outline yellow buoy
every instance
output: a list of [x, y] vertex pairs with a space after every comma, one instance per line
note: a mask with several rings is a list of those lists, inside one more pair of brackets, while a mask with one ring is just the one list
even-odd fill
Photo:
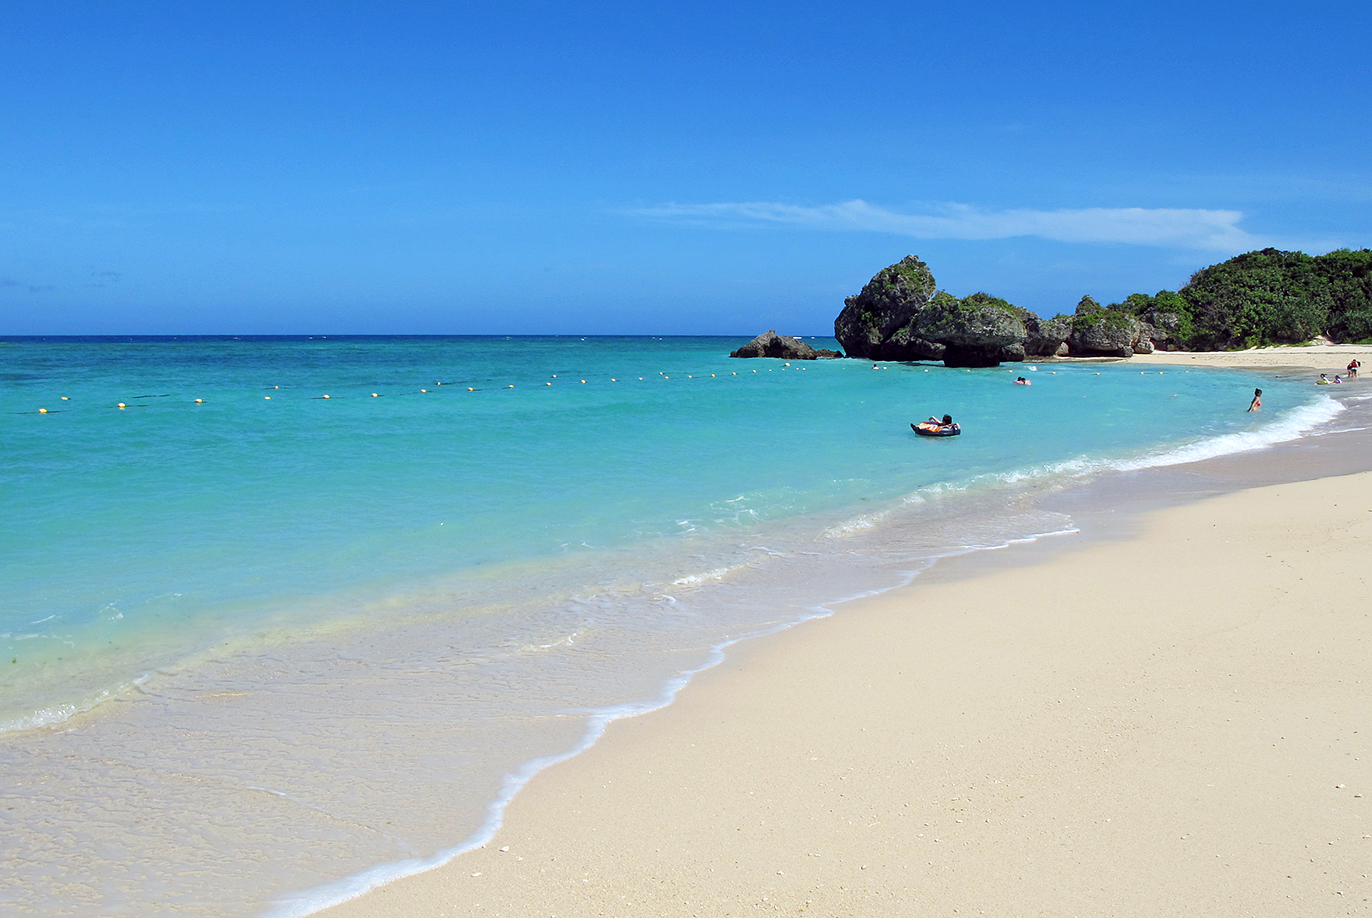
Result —
[[557, 378], [557, 374], [553, 374], [551, 378], [555, 379]]
[[[264, 396], [265, 401], [266, 400], [270, 400], [271, 398], [271, 396]], [[120, 407], [122, 408], [123, 406], [121, 403]]]
[[61, 400], [69, 400], [69, 398], [65, 396], [63, 396], [62, 395]]
[[41, 408], [37, 410], [40, 413], [48, 413], [48, 410], [45, 408]]
[[586, 381], [587, 380], [583, 379], [579, 381], [583, 384], [587, 383], [586, 382]]
[[512, 384], [511, 384], [506, 387], [508, 388], [512, 388], [516, 387]]
[[373, 392], [372, 394], [371, 392], [371, 397], [379, 397], [378, 393]]
[[551, 386], [551, 382], [545, 382], [545, 386]]
[[325, 399], [326, 399], [330, 398], [330, 395], [326, 394], [325, 393], [322, 397]]
[[427, 389], [425, 388], [421, 388], [421, 393], [427, 393]]
[[274, 386], [274, 389], [278, 389], [280, 388], [278, 384], [277, 386]]
[[611, 378], [612, 383], [613, 382], [617, 382], [617, 379], [615, 378]]
[[644, 379], [643, 377], [639, 377], [638, 379], [639, 381], [643, 381]]
[[199, 404], [203, 403], [203, 399], [199, 398], [196, 398], [195, 401], [198, 405]]
[[118, 403], [117, 407], [120, 409], [124, 409], [126, 408], [126, 404], [124, 403]]
[[711, 376], [711, 378], [715, 378], [716, 376], [717, 375], [712, 373]]

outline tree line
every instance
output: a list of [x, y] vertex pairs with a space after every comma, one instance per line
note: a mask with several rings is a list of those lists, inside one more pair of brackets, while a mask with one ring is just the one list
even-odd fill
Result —
[[1174, 338], [1186, 350], [1225, 350], [1257, 346], [1304, 343], [1322, 334], [1339, 343], [1372, 341], [1372, 250], [1342, 249], [1318, 256], [1269, 248], [1243, 254], [1196, 272], [1179, 291], [1162, 290], [1153, 295], [1135, 294], [1105, 308], [1127, 313], [1145, 320], [1168, 313], [1178, 316]]

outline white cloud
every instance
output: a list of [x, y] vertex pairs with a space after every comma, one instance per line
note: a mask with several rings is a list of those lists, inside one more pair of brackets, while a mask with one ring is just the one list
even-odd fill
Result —
[[815, 229], [882, 232], [922, 239], [985, 240], [1029, 236], [1065, 242], [1116, 243], [1231, 252], [1249, 251], [1274, 243], [1237, 227], [1243, 215], [1240, 211], [1166, 208], [1100, 208], [990, 211], [953, 203], [929, 206], [924, 213], [905, 213], [855, 200], [832, 205], [806, 206], [762, 202], [685, 205], [671, 204], [632, 211], [639, 216], [709, 225], [776, 223]]

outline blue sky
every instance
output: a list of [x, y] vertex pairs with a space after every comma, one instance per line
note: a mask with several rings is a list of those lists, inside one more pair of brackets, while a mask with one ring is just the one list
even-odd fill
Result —
[[941, 287], [961, 296], [982, 289], [1046, 315], [1069, 310], [1085, 292], [1104, 302], [1181, 285], [1198, 268], [1267, 244], [1313, 252], [1372, 245], [1372, 108], [1367, 97], [1372, 7], [1257, 4], [598, 3], [594, 4], [79, 2], [13, 2], [0, 6], [0, 334], [443, 333], [817, 334], [829, 331], [843, 300], [882, 267], [912, 252], [928, 261]]

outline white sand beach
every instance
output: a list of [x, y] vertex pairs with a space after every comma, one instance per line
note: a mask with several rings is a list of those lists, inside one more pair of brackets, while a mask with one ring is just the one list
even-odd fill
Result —
[[[668, 709], [615, 723], [595, 748], [540, 775], [516, 798], [492, 844], [433, 871], [390, 884], [326, 912], [329, 916], [916, 915], [1310, 916], [1372, 914], [1372, 472], [1238, 492], [1147, 514], [1136, 537], [1007, 555], [1004, 565], [947, 563], [903, 590], [840, 607], [836, 615], [745, 646], [691, 684]], [[1350, 359], [1327, 348], [1222, 355], [1226, 365], [1315, 367]], [[1167, 354], [1145, 359], [1154, 363], [1217, 360], [1210, 355]]]
[[1229, 352], [1174, 352], [1160, 351], [1150, 355], [1138, 354], [1129, 359], [1130, 363], [1212, 367], [1227, 367], [1251, 369], [1298, 367], [1328, 373], [1331, 377], [1336, 373], [1343, 374], [1349, 362], [1355, 358], [1367, 365], [1372, 357], [1372, 345], [1323, 345], [1313, 344], [1305, 346], [1280, 346]]

